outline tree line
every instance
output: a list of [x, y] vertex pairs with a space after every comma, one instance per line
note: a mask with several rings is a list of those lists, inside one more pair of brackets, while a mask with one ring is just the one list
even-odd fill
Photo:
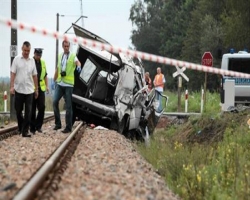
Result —
[[[133, 27], [131, 38], [132, 43], [136, 50], [150, 53], [184, 61], [201, 64], [201, 59], [204, 52], [209, 51], [213, 54], [213, 67], [220, 68], [221, 58], [224, 53], [228, 53], [231, 48], [234, 48], [236, 52], [240, 50], [250, 49], [250, 0], [219, 0], [162, 0], [135, 0], [134, 4], [131, 6], [129, 19], [132, 23]], [[156, 73], [156, 67], [161, 67], [167, 80], [166, 87], [170, 90], [175, 90], [177, 87], [177, 79], [171, 76], [176, 71], [175, 67], [144, 61], [145, 69], [149, 71], [152, 79]], [[186, 70], [185, 73], [191, 80], [187, 83], [185, 82], [184, 87], [192, 91], [199, 91], [204, 85], [204, 73], [192, 70]], [[207, 88], [211, 91], [218, 91], [220, 84], [220, 75], [212, 74], [208, 74]]]

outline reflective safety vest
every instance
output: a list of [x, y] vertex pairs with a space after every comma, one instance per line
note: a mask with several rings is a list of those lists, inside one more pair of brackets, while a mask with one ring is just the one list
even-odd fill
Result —
[[77, 55], [70, 53], [70, 54], [67, 60], [66, 69], [66, 76], [61, 76], [62, 65], [61, 64], [63, 53], [62, 53], [59, 55], [58, 62], [59, 60], [58, 65], [58, 76], [56, 82], [58, 82], [58, 83], [62, 81], [65, 83], [72, 85], [74, 85], [74, 71], [76, 66], [75, 61], [74, 63], [75, 57]]
[[164, 76], [161, 72], [161, 74], [158, 74], [155, 76], [154, 83], [157, 87], [161, 87], [164, 88], [164, 84], [163, 80]]
[[41, 68], [40, 83], [40, 87], [42, 91], [45, 91], [46, 90], [46, 86], [45, 82], [44, 78], [45, 80], [46, 70], [46, 66], [45, 61], [41, 59], [40, 62], [41, 60]]

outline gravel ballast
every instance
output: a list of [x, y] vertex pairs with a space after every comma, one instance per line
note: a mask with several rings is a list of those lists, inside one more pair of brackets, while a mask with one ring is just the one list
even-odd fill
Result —
[[[67, 164], [67, 168], [61, 176], [61, 180], [58, 185], [58, 190], [51, 195], [50, 199], [71, 200], [100, 200], [135, 200], [139, 199], [152, 200], [172, 200], [179, 199], [177, 195], [170, 191], [164, 181], [136, 150], [131, 141], [127, 139], [122, 135], [112, 130], [96, 130], [88, 128], [82, 136], [80, 141], [72, 157]], [[44, 133], [37, 133], [30, 138], [23, 138], [18, 134], [0, 142], [0, 200], [11, 199], [14, 195], [37, 170], [57, 147], [61, 144], [68, 135], [61, 133], [61, 130], [53, 131], [54, 121], [46, 123], [43, 127]]]
[[96, 130], [88, 129], [84, 134], [63, 176], [58, 190], [52, 199], [65, 200], [73, 199], [76, 200], [81, 199], [92, 200], [96, 199], [117, 200], [140, 199], [151, 200], [178, 199], [178, 197], [171, 192], [165, 184], [164, 180], [154, 171], [151, 165], [147, 163], [135, 149], [132, 143], [123, 136], [114, 131]]
[[7, 200], [12, 198], [15, 194], [23, 185], [40, 167], [44, 163], [60, 144], [64, 141], [68, 134], [63, 134], [60, 129], [56, 131], [52, 130], [54, 126], [54, 122], [53, 120], [43, 125], [43, 133], [37, 133], [30, 138], [25, 138], [20, 135], [15, 135], [4, 140], [0, 141], [0, 200]]

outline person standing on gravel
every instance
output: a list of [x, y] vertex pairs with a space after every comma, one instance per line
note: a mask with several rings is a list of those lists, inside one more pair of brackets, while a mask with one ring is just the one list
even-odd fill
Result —
[[[34, 55], [35, 64], [36, 64], [38, 83], [38, 95], [39, 93], [37, 100], [35, 97], [33, 100], [32, 108], [32, 112], [30, 128], [30, 133], [31, 131], [34, 135], [36, 131], [42, 133], [42, 127], [44, 118], [45, 110], [45, 90], [47, 93], [49, 92], [47, 74], [46, 65], [44, 60], [42, 59], [41, 58], [43, 49], [39, 48], [35, 48]], [[37, 117], [36, 115], [36, 109], [38, 109]]]
[[58, 65], [55, 72], [54, 76], [54, 80], [56, 80], [56, 85], [53, 102], [53, 107], [55, 119], [55, 126], [53, 130], [56, 130], [61, 129], [61, 123], [59, 107], [59, 102], [62, 97], [64, 97], [65, 101], [66, 109], [65, 122], [66, 120], [66, 126], [64, 130], [62, 130], [62, 133], [67, 133], [71, 132], [72, 126], [72, 113], [73, 115], [72, 106], [72, 96], [74, 84], [74, 76], [75, 68], [80, 74], [81, 70], [81, 64], [78, 59], [77, 56], [69, 51], [70, 45], [69, 41], [64, 41], [63, 40], [62, 45], [64, 52], [59, 55], [58, 60]]
[[164, 90], [164, 85], [166, 81], [164, 76], [161, 72], [161, 68], [159, 66], [157, 69], [157, 74], [156, 74], [153, 82], [154, 84], [155, 90], [159, 92], [156, 92], [156, 99], [158, 100], [159, 104], [157, 111], [160, 112], [162, 111], [162, 96], [159, 94], [162, 94]]
[[[31, 119], [32, 106], [33, 96], [38, 97], [38, 87], [37, 72], [35, 62], [33, 58], [29, 57], [31, 46], [29, 42], [25, 41], [22, 46], [22, 54], [15, 57], [12, 63], [11, 70], [10, 93], [16, 97], [14, 97], [16, 114], [18, 124], [18, 128], [23, 137], [32, 137], [29, 133], [29, 127]], [[24, 118], [22, 113], [24, 105], [25, 107]]]

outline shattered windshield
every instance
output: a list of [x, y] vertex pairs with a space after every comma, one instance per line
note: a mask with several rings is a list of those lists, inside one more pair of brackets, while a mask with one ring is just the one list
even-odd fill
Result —
[[87, 59], [82, 69], [80, 76], [82, 80], [86, 83], [88, 83], [88, 82], [90, 79], [92, 75], [96, 69], [97, 68], [96, 66], [91, 60]]

